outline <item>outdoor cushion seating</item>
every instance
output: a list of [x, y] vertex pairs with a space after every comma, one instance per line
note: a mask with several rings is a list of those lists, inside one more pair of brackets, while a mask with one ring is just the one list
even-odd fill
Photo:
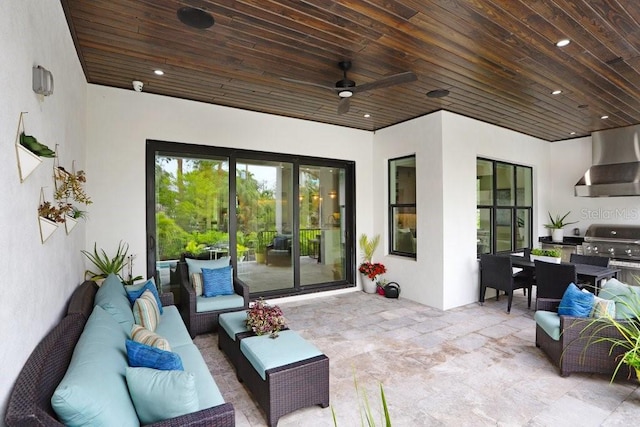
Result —
[[[183, 371], [149, 369], [145, 367], [129, 367], [126, 344], [130, 334], [125, 327], [129, 322], [127, 312], [116, 315], [117, 310], [131, 310], [131, 306], [119, 306], [120, 297], [126, 298], [126, 291], [117, 277], [109, 276], [98, 292], [95, 282], [85, 281], [72, 295], [67, 314], [37, 346], [27, 361], [14, 386], [4, 420], [8, 426], [39, 425], [44, 426], [83, 425], [102, 425], [137, 426], [141, 424], [157, 426], [235, 426], [235, 413], [231, 403], [225, 403], [213, 378], [199, 350], [191, 340], [173, 302], [172, 293], [159, 296], [164, 308], [156, 333], [162, 333], [170, 345], [172, 353], [180, 359]], [[148, 363], [143, 359], [137, 359], [141, 363]]]
[[[623, 284], [612, 278], [604, 286], [600, 294], [601, 298], [593, 297], [593, 307], [588, 317], [577, 317], [573, 315], [558, 315], [559, 306], [567, 304], [561, 298], [537, 298], [534, 318], [536, 322], [536, 344], [558, 368], [561, 376], [567, 376], [574, 372], [597, 373], [613, 375], [618, 364], [619, 357], [624, 353], [624, 349], [617, 347], [612, 348], [611, 343], [606, 341], [597, 342], [601, 338], [621, 338], [620, 332], [612, 325], [606, 325], [606, 316], [614, 311], [606, 301], [609, 297], [612, 301], [618, 295], [633, 292], [628, 285]], [[628, 368], [620, 369], [617, 376], [621, 378], [627, 378], [629, 374]], [[574, 286], [567, 288], [566, 295], [575, 291]]]
[[249, 287], [231, 276], [234, 294], [230, 295], [219, 295], [212, 297], [197, 294], [203, 290], [197, 291], [193, 282], [193, 275], [201, 272], [203, 268], [221, 268], [229, 265], [229, 256], [216, 260], [198, 260], [186, 258], [178, 263], [177, 268], [180, 280], [181, 298], [180, 311], [191, 337], [204, 333], [212, 332], [218, 328], [218, 316], [222, 313], [247, 309], [249, 304]]
[[274, 237], [274, 238], [271, 244], [267, 245], [266, 256], [266, 264], [277, 264], [290, 265], [292, 260], [291, 255], [292, 255], [291, 238], [290, 236], [278, 235]]

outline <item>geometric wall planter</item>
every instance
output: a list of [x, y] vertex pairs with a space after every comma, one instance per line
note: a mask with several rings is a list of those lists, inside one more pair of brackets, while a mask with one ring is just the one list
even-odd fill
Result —
[[78, 221], [77, 219], [66, 214], [65, 219], [65, 227], [66, 233], [68, 236], [73, 229], [77, 225]]
[[58, 227], [57, 223], [46, 218], [40, 216], [38, 217], [39, 221], [40, 233], [42, 243], [44, 244], [47, 239], [56, 231]]
[[28, 176], [39, 166], [43, 159], [20, 144], [20, 135], [24, 132], [23, 111], [20, 114], [18, 129], [15, 143], [17, 156], [18, 168], [21, 183], [25, 181]]

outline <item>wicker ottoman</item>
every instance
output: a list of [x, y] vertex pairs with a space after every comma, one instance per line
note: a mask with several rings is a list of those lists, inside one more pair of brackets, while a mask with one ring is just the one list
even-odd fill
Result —
[[241, 354], [238, 360], [237, 370], [238, 378], [243, 381], [266, 414], [267, 424], [271, 427], [276, 425], [280, 417], [301, 408], [314, 405], [319, 405], [324, 408], [329, 405], [329, 358], [293, 330], [281, 331], [278, 338], [273, 339], [266, 335], [260, 336], [243, 337], [240, 341]]
[[218, 347], [224, 352], [237, 373], [238, 371], [238, 361], [241, 357], [240, 346], [240, 339], [244, 337], [253, 336], [253, 332], [247, 329], [246, 323], [247, 313], [245, 310], [240, 311], [220, 314], [219, 319], [218, 340]]

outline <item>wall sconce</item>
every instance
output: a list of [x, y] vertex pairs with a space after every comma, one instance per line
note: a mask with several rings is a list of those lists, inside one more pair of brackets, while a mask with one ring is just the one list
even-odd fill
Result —
[[331, 199], [332, 199], [336, 198], [337, 194], [337, 192], [332, 190], [333, 191], [329, 191], [328, 195], [329, 195]]
[[32, 68], [32, 87], [34, 92], [41, 95], [48, 96], [53, 93], [54, 85], [53, 77], [51, 72], [47, 70], [43, 67], [38, 65]]

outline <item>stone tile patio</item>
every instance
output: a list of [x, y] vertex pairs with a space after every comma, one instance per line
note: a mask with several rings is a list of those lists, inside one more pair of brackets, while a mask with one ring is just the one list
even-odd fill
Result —
[[[354, 382], [356, 377], [360, 392], [366, 393], [378, 426], [383, 426], [380, 408], [379, 385], [383, 384], [393, 426], [478, 426], [482, 425], [529, 426], [603, 426], [631, 425], [640, 417], [640, 387], [632, 382], [610, 384], [607, 376], [578, 374], [563, 379], [535, 344], [535, 326], [532, 310], [527, 309], [525, 296], [515, 295], [511, 314], [506, 314], [506, 298], [487, 300], [484, 306], [473, 304], [447, 311], [441, 311], [403, 299], [394, 300], [358, 292], [348, 294], [280, 304], [291, 327], [310, 340], [331, 359], [330, 386], [331, 406], [335, 412], [339, 426], [360, 426], [358, 399]], [[246, 389], [237, 380], [232, 367], [217, 347], [216, 333], [198, 336], [194, 341], [202, 351], [225, 399], [234, 404], [236, 411], [236, 426], [266, 426], [264, 417]], [[309, 407], [280, 418], [279, 426], [333, 426], [332, 408]]]

